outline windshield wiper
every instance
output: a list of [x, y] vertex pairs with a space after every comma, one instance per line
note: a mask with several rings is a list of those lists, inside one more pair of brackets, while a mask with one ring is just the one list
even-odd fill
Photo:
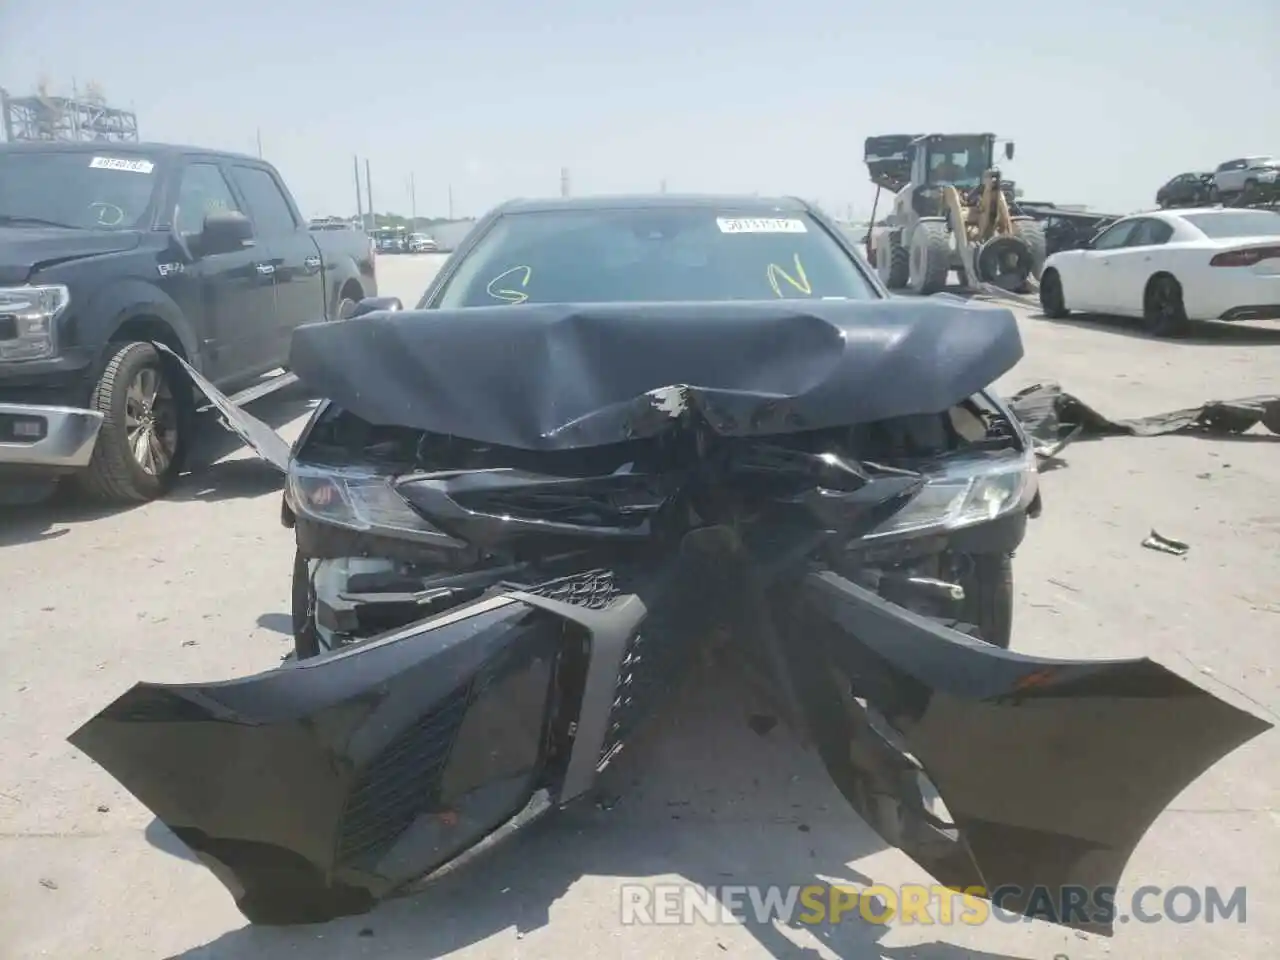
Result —
[[45, 226], [69, 229], [84, 229], [74, 224], [69, 224], [37, 217], [19, 216], [0, 214], [0, 225], [20, 225], [18, 224]]

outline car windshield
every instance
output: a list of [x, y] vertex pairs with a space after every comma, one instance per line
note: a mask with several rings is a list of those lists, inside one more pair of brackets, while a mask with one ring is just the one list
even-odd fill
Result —
[[101, 154], [76, 151], [0, 152], [0, 225], [52, 225], [78, 229], [111, 230], [137, 229], [146, 226], [153, 193], [158, 182], [158, 165], [154, 159], [134, 152], [104, 150]]
[[1220, 239], [1265, 236], [1280, 236], [1280, 213], [1262, 210], [1240, 210], [1184, 215], [1185, 220], [1211, 239]]
[[503, 214], [459, 264], [435, 305], [445, 308], [532, 303], [727, 301], [783, 299], [875, 299], [879, 296], [850, 255], [819, 223], [803, 213], [767, 216], [725, 207], [665, 207], [546, 211]]

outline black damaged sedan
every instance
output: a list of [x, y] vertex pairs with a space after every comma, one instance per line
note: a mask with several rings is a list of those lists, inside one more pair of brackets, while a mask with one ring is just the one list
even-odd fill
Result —
[[[283, 518], [296, 537], [294, 608], [297, 659], [281, 668], [238, 680], [180, 685], [138, 683], [70, 738], [162, 819], [225, 883], [246, 916], [259, 923], [315, 922], [362, 911], [494, 837], [581, 798], [642, 722], [661, 709], [706, 642], [728, 636], [719, 661], [769, 678], [853, 809], [946, 886], [1002, 891], [1001, 907], [1028, 910], [1033, 891], [1114, 887], [1134, 846], [1170, 800], [1219, 758], [1269, 726], [1148, 660], [1068, 662], [1011, 652], [1011, 559], [1041, 503], [1034, 456], [1025, 432], [990, 387], [1024, 352], [1011, 311], [949, 297], [891, 298], [838, 227], [799, 200], [664, 196], [509, 203], [481, 221], [412, 311], [388, 300], [365, 301], [352, 319], [300, 328], [289, 366], [323, 401], [292, 448], [196, 377], [198, 385], [258, 452], [288, 473]], [[1045, 918], [1104, 934], [1110, 925], [1066, 914]], [[947, 816], [927, 804], [922, 781], [938, 791]]]

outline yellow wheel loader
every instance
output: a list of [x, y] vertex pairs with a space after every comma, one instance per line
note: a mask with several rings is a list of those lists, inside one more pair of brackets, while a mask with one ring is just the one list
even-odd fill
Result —
[[[1007, 292], [1026, 293], [1039, 275], [1046, 255], [1043, 225], [1037, 219], [1012, 214], [1013, 184], [1002, 180], [994, 161], [996, 138], [992, 133], [967, 134], [892, 135], [867, 138], [864, 158], [877, 189], [876, 206], [884, 189], [893, 194], [892, 210], [881, 225], [873, 226], [868, 237], [868, 258], [887, 287], [926, 295], [945, 289], [952, 270], [959, 275], [959, 287], [974, 292], [993, 286]], [[1013, 159], [1014, 143], [1004, 142], [1005, 159]]]

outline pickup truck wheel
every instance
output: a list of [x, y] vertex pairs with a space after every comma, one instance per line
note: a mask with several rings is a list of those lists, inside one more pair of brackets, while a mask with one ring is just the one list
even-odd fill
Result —
[[349, 319], [357, 306], [357, 301], [349, 297], [343, 297], [337, 305], [336, 312], [336, 319]]
[[170, 369], [150, 342], [124, 342], [111, 344], [105, 368], [91, 395], [89, 408], [103, 413], [104, 419], [89, 467], [75, 478], [80, 489], [92, 498], [103, 502], [132, 503], [154, 500], [169, 489], [181, 469], [187, 449], [192, 418], [191, 396], [186, 384], [173, 377]]
[[292, 628], [294, 637], [295, 657], [299, 661], [316, 656], [321, 652], [319, 639], [315, 624], [315, 599], [309, 565], [305, 557], [295, 550], [292, 580]]

